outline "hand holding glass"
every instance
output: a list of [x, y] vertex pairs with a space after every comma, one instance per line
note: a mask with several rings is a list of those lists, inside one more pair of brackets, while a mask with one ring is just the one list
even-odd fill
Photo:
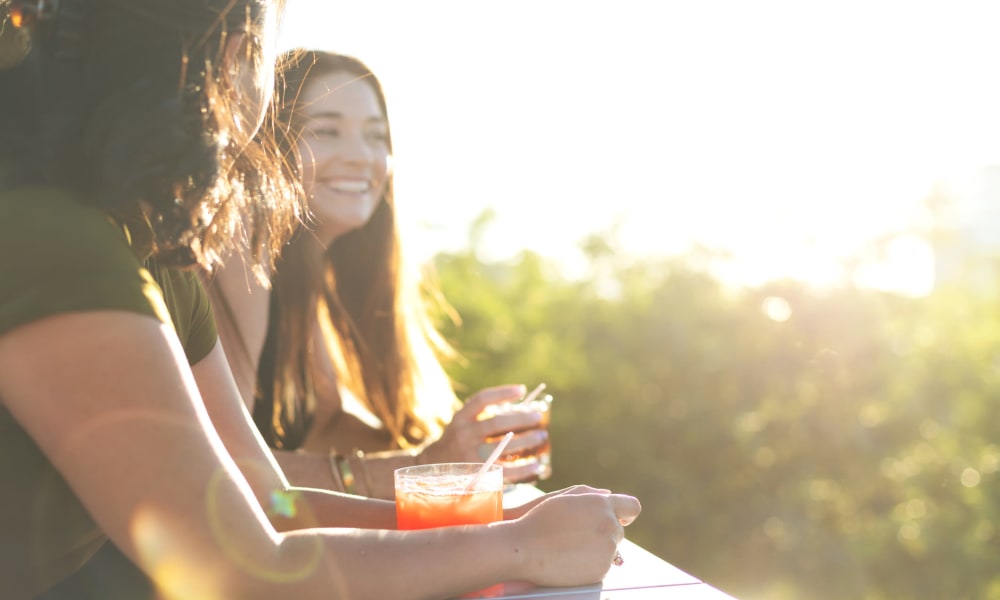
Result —
[[[532, 480], [543, 480], [548, 478], [552, 475], [551, 452], [551, 444], [548, 434], [552, 400], [552, 396], [548, 394], [542, 394], [534, 397], [530, 394], [524, 400], [500, 403], [487, 406], [478, 417], [482, 420], [506, 414], [536, 412], [541, 413], [541, 420], [536, 428], [546, 431], [546, 436], [542, 444], [520, 450], [509, 452], [501, 457], [498, 463], [507, 469], [512, 470], [535, 464]], [[489, 444], [494, 444], [500, 441], [502, 435], [487, 437], [485, 441]], [[517, 482], [528, 482], [524, 478]]]

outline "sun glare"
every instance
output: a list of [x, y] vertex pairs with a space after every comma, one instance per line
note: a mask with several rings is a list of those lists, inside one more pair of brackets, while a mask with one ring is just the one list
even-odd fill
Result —
[[[498, 214], [483, 243], [488, 256], [512, 256], [526, 244], [568, 261], [577, 253], [577, 241], [618, 222], [622, 248], [638, 254], [683, 252], [694, 243], [729, 252], [733, 258], [724, 275], [742, 284], [786, 276], [823, 286], [852, 278], [860, 284], [910, 294], [925, 294], [933, 285], [933, 251], [914, 234], [935, 181], [950, 173], [1000, 162], [1000, 81], [990, 76], [1000, 53], [1000, 38], [992, 30], [1000, 9], [989, 4], [840, 2], [835, 8], [785, 1], [698, 3], [654, 3], [626, 0], [612, 6], [564, 1], [475, 5], [453, 0], [418, 6], [398, 0], [335, 4], [312, 0], [292, 0], [284, 31], [284, 46], [306, 45], [354, 54], [369, 62], [387, 90], [396, 153], [397, 195], [403, 220], [423, 229], [415, 237], [426, 255], [465, 244], [469, 225], [486, 207]], [[871, 245], [890, 236], [897, 240], [872, 255]], [[863, 268], [851, 266], [860, 255], [868, 261]]]

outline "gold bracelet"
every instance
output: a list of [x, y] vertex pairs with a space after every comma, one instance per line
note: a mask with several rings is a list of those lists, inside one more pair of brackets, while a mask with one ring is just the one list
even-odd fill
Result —
[[352, 470], [352, 467], [347, 457], [337, 455], [337, 463], [344, 483], [345, 491], [349, 494], [358, 494], [357, 485], [357, 479]]

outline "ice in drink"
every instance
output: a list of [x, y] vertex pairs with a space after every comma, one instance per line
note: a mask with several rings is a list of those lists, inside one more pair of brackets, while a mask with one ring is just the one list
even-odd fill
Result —
[[495, 465], [485, 473], [471, 490], [465, 489], [482, 465], [478, 463], [446, 463], [398, 469], [395, 474], [397, 521], [398, 529], [421, 529], [457, 525], [491, 523], [502, 519], [502, 467]]

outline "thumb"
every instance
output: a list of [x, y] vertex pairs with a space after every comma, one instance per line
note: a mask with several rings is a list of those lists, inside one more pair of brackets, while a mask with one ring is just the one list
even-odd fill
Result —
[[622, 525], [629, 525], [635, 520], [641, 511], [641, 506], [637, 498], [631, 496], [620, 494], [612, 494], [610, 497], [613, 509], [617, 518]]
[[460, 412], [467, 412], [474, 416], [479, 414], [487, 405], [503, 402], [516, 400], [524, 396], [526, 392], [526, 387], [522, 384], [512, 384], [487, 388], [479, 391], [474, 394], [467, 400]]

